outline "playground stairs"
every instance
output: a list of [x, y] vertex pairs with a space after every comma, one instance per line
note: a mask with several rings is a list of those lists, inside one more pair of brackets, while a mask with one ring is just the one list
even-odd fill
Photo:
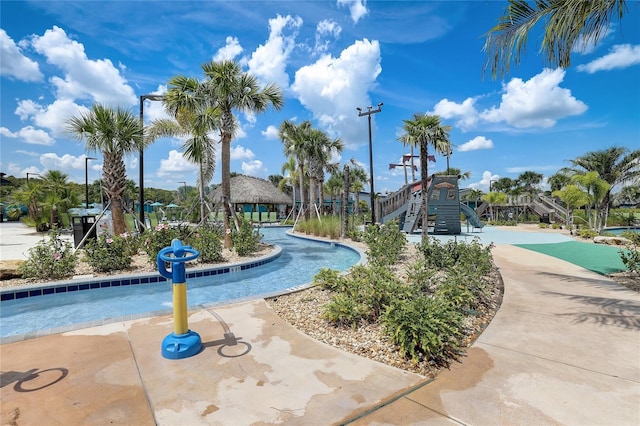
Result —
[[410, 234], [414, 232], [417, 220], [420, 216], [420, 211], [422, 204], [422, 195], [421, 191], [416, 191], [413, 195], [407, 206], [403, 228], [403, 231]]

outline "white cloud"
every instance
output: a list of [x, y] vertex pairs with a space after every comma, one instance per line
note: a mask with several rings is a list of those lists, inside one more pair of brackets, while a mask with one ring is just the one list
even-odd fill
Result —
[[60, 68], [65, 73], [63, 77], [55, 76], [50, 78], [50, 82], [57, 88], [57, 96], [62, 98], [90, 100], [108, 105], [132, 105], [138, 102], [133, 90], [122, 76], [119, 69], [115, 67], [109, 59], [97, 60], [89, 60], [82, 44], [68, 38], [64, 30], [55, 26], [51, 29], [46, 31], [43, 36], [33, 36], [31, 40], [32, 45], [36, 51], [46, 57], [48, 63]]
[[477, 124], [478, 118], [478, 113], [474, 106], [475, 100], [472, 98], [465, 99], [461, 104], [450, 101], [445, 98], [437, 103], [434, 108], [434, 114], [438, 115], [444, 119], [457, 118], [456, 125], [462, 129], [467, 129], [472, 127]]
[[246, 162], [243, 161], [241, 167], [244, 173], [244, 174], [252, 176], [260, 177], [264, 177], [267, 173], [267, 169], [263, 165], [262, 161], [258, 160], [254, 160]]
[[23, 55], [21, 49], [17, 46], [12, 38], [8, 36], [4, 29], [0, 29], [0, 55], [3, 59], [0, 62], [0, 75], [5, 77], [14, 78], [18, 80], [30, 82], [37, 82], [42, 80], [44, 76], [40, 71], [38, 63]]
[[171, 150], [167, 159], [160, 160], [160, 167], [157, 172], [158, 177], [169, 177], [177, 173], [193, 172], [198, 170], [198, 166], [184, 158], [183, 154], [176, 150]]
[[227, 36], [226, 39], [226, 45], [217, 51], [213, 58], [214, 61], [233, 60], [245, 50], [241, 46], [237, 37]]
[[499, 175], [493, 174], [489, 171], [484, 171], [481, 180], [478, 182], [472, 183], [468, 185], [468, 188], [482, 190], [488, 192], [491, 181], [496, 181], [501, 178]]
[[625, 68], [633, 65], [640, 64], [640, 45], [633, 46], [629, 44], [622, 44], [613, 46], [610, 53], [586, 64], [580, 65], [575, 68], [579, 71], [583, 71], [592, 74], [599, 71], [606, 71], [614, 69]]
[[351, 18], [355, 24], [364, 16], [368, 14], [368, 10], [366, 7], [366, 0], [337, 0], [338, 6], [346, 6], [350, 9]]
[[565, 71], [561, 69], [552, 70], [546, 69], [539, 74], [527, 81], [517, 78], [512, 79], [503, 89], [502, 100], [499, 107], [494, 107], [481, 113], [481, 118], [489, 122], [504, 122], [516, 128], [541, 127], [546, 128], [554, 126], [559, 118], [581, 114], [587, 110], [587, 105], [573, 97], [570, 90], [562, 88], [558, 85], [564, 80]]
[[65, 135], [65, 127], [67, 119], [72, 116], [76, 116], [89, 111], [86, 107], [79, 105], [68, 99], [57, 99], [52, 104], [45, 106], [39, 105], [30, 100], [20, 101], [15, 112], [23, 119], [28, 118], [38, 126], [48, 129], [56, 136], [60, 137]]
[[[267, 83], [276, 83], [282, 88], [287, 88], [289, 85], [289, 77], [286, 71], [287, 61], [295, 45], [295, 39], [303, 21], [300, 17], [292, 17], [288, 15], [284, 17], [277, 15], [277, 17], [269, 20], [270, 33], [269, 38], [263, 45], [261, 45], [252, 53], [251, 58], [248, 62], [249, 72], [255, 75], [261, 81]], [[292, 34], [288, 35], [283, 34], [285, 29], [290, 29]]]
[[48, 170], [75, 170], [73, 169], [84, 170], [85, 164], [85, 155], [79, 156], [74, 156], [69, 154], [65, 154], [61, 157], [55, 153], [45, 153], [40, 156], [40, 163]]
[[478, 150], [483, 149], [489, 149], [493, 148], [493, 141], [482, 136], [476, 136], [476, 137], [461, 145], [457, 150], [461, 152]]
[[356, 42], [341, 52], [340, 57], [336, 58], [329, 55], [323, 55], [315, 63], [302, 67], [296, 72], [294, 82], [291, 87], [301, 103], [309, 110], [324, 129], [333, 137], [340, 136], [347, 147], [366, 142], [366, 124], [354, 125], [358, 117], [354, 107], [359, 105], [363, 107], [370, 104], [368, 93], [375, 85], [376, 79], [381, 72], [381, 62], [380, 47], [378, 42], [365, 39]]
[[318, 23], [316, 28], [315, 41], [314, 52], [317, 54], [321, 54], [327, 51], [330, 41], [326, 38], [330, 38], [334, 40], [339, 38], [342, 28], [335, 21], [331, 20], [323, 20]]
[[249, 149], [242, 146], [231, 147], [231, 152], [230, 154], [231, 160], [250, 160], [254, 158], [255, 158], [255, 154]]
[[55, 144], [55, 140], [46, 132], [42, 130], [33, 128], [32, 126], [26, 126], [16, 132], [12, 132], [8, 129], [4, 127], [0, 128], [0, 135], [10, 138], [18, 139], [22, 139], [23, 142], [28, 144], [50, 146]]
[[265, 130], [260, 133], [267, 139], [271, 139], [271, 140], [279, 138], [278, 133], [278, 129], [277, 127], [273, 125], [269, 125]]

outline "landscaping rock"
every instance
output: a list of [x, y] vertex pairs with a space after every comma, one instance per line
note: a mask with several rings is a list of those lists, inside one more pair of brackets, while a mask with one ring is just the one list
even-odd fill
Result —
[[0, 263], [0, 280], [6, 280], [16, 278], [21, 278], [21, 275], [18, 270], [20, 265], [24, 263], [24, 260], [2, 260]]
[[630, 245], [633, 243], [628, 239], [623, 237], [615, 236], [595, 236], [594, 239], [594, 243], [599, 244], [603, 244], [621, 246]]

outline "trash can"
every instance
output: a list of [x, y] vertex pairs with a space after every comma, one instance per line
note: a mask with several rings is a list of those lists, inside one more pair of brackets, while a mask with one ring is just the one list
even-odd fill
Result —
[[74, 244], [75, 248], [82, 248], [85, 244], [80, 245], [85, 235], [89, 233], [87, 239], [96, 239], [97, 234], [96, 232], [96, 228], [91, 229], [94, 224], [96, 220], [96, 216], [90, 215], [88, 216], [72, 216], [72, 223], [74, 239]]

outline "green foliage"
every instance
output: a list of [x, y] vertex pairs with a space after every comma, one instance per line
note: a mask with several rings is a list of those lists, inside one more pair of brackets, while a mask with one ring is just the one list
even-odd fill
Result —
[[627, 268], [631, 272], [640, 273], [640, 248], [636, 243], [632, 247], [626, 250], [620, 250], [620, 254], [622, 262]]
[[392, 221], [387, 224], [379, 225], [378, 224], [367, 226], [364, 233], [363, 238], [368, 247], [367, 252], [368, 259], [372, 264], [380, 266], [388, 266], [396, 264], [399, 260], [402, 253], [406, 246], [407, 241], [405, 233], [401, 232], [396, 221]]
[[341, 233], [341, 220], [339, 216], [322, 216], [321, 220], [315, 217], [308, 220], [300, 221], [296, 224], [295, 230], [299, 232], [303, 232], [308, 235], [312, 235], [336, 239], [340, 237]]
[[343, 291], [342, 286], [346, 281], [341, 277], [340, 272], [327, 268], [323, 268], [313, 277], [313, 284], [318, 285], [325, 289], [328, 289], [334, 291]]
[[627, 231], [623, 231], [620, 236], [632, 241], [633, 245], [640, 246], [640, 233], [638, 232]]
[[240, 217], [240, 222], [239, 231], [232, 231], [232, 238], [234, 249], [239, 256], [245, 256], [257, 251], [262, 236], [259, 232], [255, 230], [250, 222]]
[[137, 254], [137, 249], [134, 251], [135, 244], [131, 244], [127, 239], [136, 239], [132, 236], [114, 236], [104, 233], [94, 240], [88, 240], [85, 244], [85, 255], [87, 263], [97, 272], [108, 272], [126, 269], [130, 267], [132, 260], [132, 255]]
[[475, 238], [470, 243], [453, 240], [443, 243], [434, 238], [430, 238], [421, 243], [418, 248], [428, 266], [437, 269], [450, 269], [458, 265], [464, 265], [468, 272], [478, 275], [483, 275], [489, 272], [492, 268], [491, 245], [485, 247], [481, 245], [479, 239]]
[[223, 248], [223, 231], [221, 227], [210, 224], [206, 224], [199, 227], [195, 232], [191, 234], [187, 240], [187, 245], [199, 251], [200, 255], [197, 261], [204, 263], [212, 263], [219, 262], [223, 260], [222, 252]]
[[597, 231], [591, 229], [583, 228], [582, 229], [578, 229], [576, 233], [579, 237], [587, 239], [591, 239], [599, 235]]
[[55, 229], [50, 232], [48, 240], [41, 241], [34, 247], [28, 250], [29, 256], [24, 263], [20, 265], [19, 270], [23, 278], [35, 278], [47, 280], [63, 278], [73, 276], [78, 257], [73, 251], [71, 244], [60, 239], [60, 233]]
[[424, 295], [420, 295], [411, 299], [403, 301], [395, 301], [383, 315], [382, 322], [387, 333], [398, 347], [403, 357], [409, 357], [416, 363], [426, 358], [439, 364], [447, 365], [450, 358], [456, 359], [460, 353], [458, 340], [462, 333], [462, 326], [463, 316], [453, 308], [440, 297], [432, 297]]
[[547, 229], [549, 228], [549, 224], [542, 222], [541, 221], [538, 225], [538, 228], [543, 229]]
[[[393, 300], [409, 298], [412, 292], [410, 288], [398, 280], [393, 273], [386, 268], [372, 265], [366, 266], [359, 265], [352, 268], [348, 275], [339, 276], [323, 271], [314, 278], [314, 282], [318, 282], [326, 288], [333, 288], [337, 294], [325, 307], [325, 317], [331, 321], [354, 326], [361, 320], [369, 322], [376, 321], [381, 314]], [[348, 306], [353, 310], [347, 310]]]
[[174, 227], [161, 223], [153, 229], [147, 229], [142, 235], [143, 245], [148, 257], [148, 261], [152, 264], [157, 265], [157, 256], [160, 250], [164, 248], [172, 245], [172, 240], [176, 238], [180, 239], [184, 243], [187, 239], [189, 234], [189, 230], [188, 226], [178, 226]]

